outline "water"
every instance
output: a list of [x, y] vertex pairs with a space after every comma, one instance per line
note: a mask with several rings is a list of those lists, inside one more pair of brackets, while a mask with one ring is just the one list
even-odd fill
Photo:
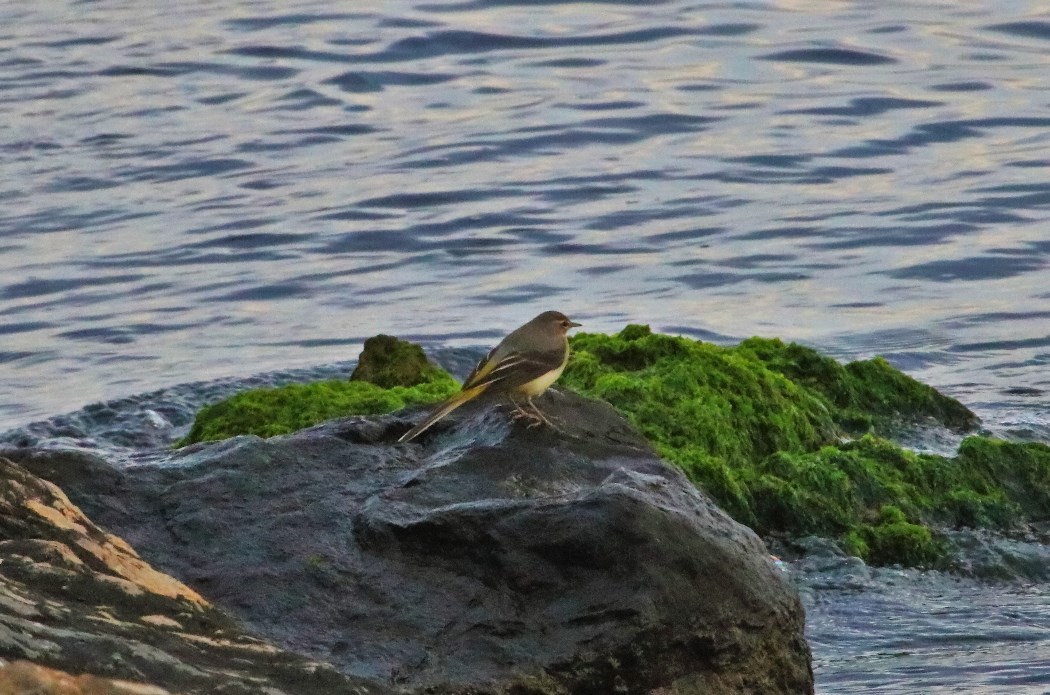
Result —
[[[74, 410], [63, 422], [70, 446], [95, 434], [121, 455], [171, 435], [198, 401], [259, 373], [292, 378], [339, 368], [373, 334], [386, 331], [437, 346], [484, 345], [545, 308], [562, 309], [591, 330], [615, 331], [629, 321], [724, 342], [756, 334], [805, 341], [846, 360], [884, 353], [897, 366], [965, 401], [1000, 435], [1050, 440], [1050, 281], [1050, 13], [1038, 2], [567, 3], [472, 0], [365, 3], [45, 2], [0, 4], [0, 305], [0, 430]], [[820, 692], [923, 692], [945, 653], [970, 642], [949, 637], [942, 653], [888, 662], [882, 680], [849, 680], [849, 659], [817, 640]], [[79, 407], [116, 398], [142, 427], [122, 436], [106, 406]], [[960, 671], [955, 692], [997, 692], [999, 685]], [[1047, 692], [1044, 673], [1009, 684], [1012, 692]], [[940, 623], [950, 637], [960, 619], [947, 613]], [[892, 618], [910, 606], [880, 603]], [[976, 624], [988, 626], [995, 616], [990, 604]]]
[[[1050, 558], [1050, 545], [962, 530], [952, 539], [969, 554], [959, 558], [968, 571], [960, 574], [868, 567], [859, 559], [846, 557], [826, 539], [801, 539], [806, 556], [784, 565], [800, 590], [807, 615], [806, 635], [813, 654], [818, 693], [842, 695], [863, 692], [909, 695], [913, 693], [995, 695], [1006, 692], [1039, 695], [1050, 693]], [[998, 576], [997, 582], [977, 579]]]
[[1044, 695], [1050, 691], [1050, 585], [1018, 583], [989, 585], [930, 573], [883, 570], [875, 572], [869, 586], [862, 591], [836, 587], [804, 594], [807, 612], [807, 637], [813, 651], [818, 693], [971, 693], [976, 694], [1025, 693]]

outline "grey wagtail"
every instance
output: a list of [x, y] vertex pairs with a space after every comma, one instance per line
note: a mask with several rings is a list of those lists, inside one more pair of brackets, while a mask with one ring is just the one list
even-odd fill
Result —
[[[513, 331], [482, 359], [465, 381], [460, 392], [442, 403], [420, 423], [400, 437], [399, 442], [410, 441], [461, 405], [483, 394], [506, 396], [515, 407], [515, 417], [527, 417], [536, 425], [550, 422], [531, 400], [540, 395], [560, 377], [568, 361], [569, 352], [567, 333], [569, 329], [580, 325], [558, 311], [546, 311]], [[522, 408], [522, 400], [527, 404], [531, 412]]]

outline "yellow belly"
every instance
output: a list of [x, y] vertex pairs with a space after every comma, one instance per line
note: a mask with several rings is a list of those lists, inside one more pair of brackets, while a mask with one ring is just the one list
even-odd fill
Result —
[[567, 358], [558, 368], [515, 389], [516, 392], [527, 398], [533, 398], [540, 395], [560, 377], [567, 363]]

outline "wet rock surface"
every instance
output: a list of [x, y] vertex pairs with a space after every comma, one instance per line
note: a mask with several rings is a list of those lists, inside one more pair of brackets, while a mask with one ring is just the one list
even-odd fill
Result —
[[170, 691], [151, 685], [118, 679], [103, 678], [86, 674], [75, 676], [58, 670], [46, 668], [26, 661], [17, 661], [6, 665], [0, 662], [0, 695], [170, 695]]
[[[384, 693], [388, 691], [344, 676], [327, 665], [281, 649], [247, 633], [190, 587], [148, 565], [124, 540], [101, 529], [83, 514], [58, 487], [33, 475], [24, 468], [0, 456], [0, 659], [33, 661], [34, 666], [16, 661], [0, 668], [0, 693], [100, 693], [155, 692], [141, 684], [159, 684], [178, 692], [221, 693]], [[72, 466], [65, 470], [76, 476], [82, 475]], [[100, 484], [112, 483], [112, 478], [99, 477]], [[106, 679], [78, 677], [85, 673]], [[133, 682], [112, 683], [109, 678]]]
[[754, 534], [725, 515], [677, 471], [660, 461], [639, 434], [608, 406], [568, 394], [550, 393], [540, 403], [560, 424], [560, 431], [512, 425], [490, 408], [456, 415], [410, 445], [393, 444], [411, 424], [402, 416], [336, 421], [291, 435], [263, 440], [249, 436], [180, 450], [166, 463], [83, 476], [73, 461], [55, 462], [53, 452], [20, 451], [23, 465], [71, 489], [70, 495], [99, 523], [132, 543], [152, 563], [239, 619], [249, 631], [284, 648], [333, 665], [339, 672], [398, 691], [426, 693], [812, 693], [812, 678], [800, 601]]

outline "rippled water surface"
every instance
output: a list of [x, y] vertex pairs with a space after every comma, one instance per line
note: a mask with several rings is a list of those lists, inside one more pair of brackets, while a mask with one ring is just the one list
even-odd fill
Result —
[[987, 585], [931, 573], [880, 570], [863, 590], [834, 588], [804, 593], [807, 610], [807, 637], [813, 651], [818, 694], [826, 695], [868, 692], [899, 695], [966, 693], [977, 695], [1044, 695], [1050, 692], [1050, 584]]
[[[354, 358], [363, 338], [383, 331], [439, 345], [484, 345], [543, 309], [561, 308], [592, 330], [613, 331], [632, 321], [724, 342], [756, 334], [804, 341], [847, 359], [877, 354], [969, 403], [995, 431], [1050, 440], [1050, 14], [1040, 2], [853, 2], [657, 3], [476, 0], [404, 2], [42, 2], [0, 3], [0, 404], [0, 430], [92, 403], [191, 382], [335, 364]], [[1048, 692], [1045, 631], [992, 647], [1002, 659], [965, 652], [967, 618], [947, 614], [943, 652], [900, 646], [873, 620], [842, 649], [813, 630], [822, 692]], [[1024, 621], [1049, 614], [1045, 586], [1032, 597], [1001, 595]], [[908, 605], [887, 602], [888, 619], [915, 630]], [[1003, 680], [975, 676], [966, 661], [990, 669], [1003, 668]], [[961, 654], [955, 675], [937, 679], [954, 650]], [[165, 413], [128, 401], [147, 424]], [[189, 404], [211, 390], [173, 390]], [[106, 420], [105, 407], [72, 418]], [[882, 599], [869, 591], [857, 617]], [[999, 615], [988, 598], [982, 626]]]
[[881, 353], [993, 415], [1000, 405], [1021, 414], [1046, 401], [1050, 347], [1050, 17], [1037, 2], [532, 3], [501, 0], [360, 3], [43, 2], [0, 5], [0, 335], [0, 425], [13, 425], [95, 401], [180, 382], [349, 359], [363, 338], [381, 331], [441, 342], [485, 343], [543, 309], [557, 306], [599, 331], [632, 321], [726, 340], [760, 333], [807, 341], [846, 357]]

